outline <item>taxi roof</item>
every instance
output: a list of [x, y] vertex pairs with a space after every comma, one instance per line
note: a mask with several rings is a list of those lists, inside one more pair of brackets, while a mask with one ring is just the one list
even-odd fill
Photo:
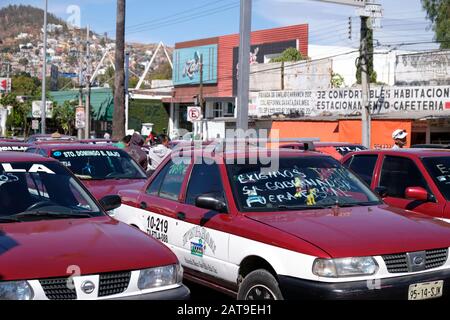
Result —
[[69, 143], [71, 144], [63, 143], [57, 144], [53, 143], [49, 144], [41, 144], [40, 143], [39, 148], [47, 151], [56, 150], [61, 150], [61, 151], [65, 150], [69, 151], [70, 150], [120, 150], [120, 149], [111, 144], [91, 144], [81, 143], [77, 142], [79, 143]]
[[372, 154], [377, 153], [390, 154], [394, 154], [413, 155], [419, 157], [438, 157], [443, 156], [445, 157], [450, 156], [450, 150], [444, 149], [411, 149], [407, 148], [409, 149], [398, 149], [394, 150], [392, 149], [370, 150], [360, 151], [351, 153], [348, 155], [361, 154]]
[[49, 162], [56, 161], [56, 160], [49, 158], [44, 157], [40, 155], [32, 153], [12, 152], [2, 152], [4, 153], [0, 153], [0, 162], [4, 163], [7, 162]]

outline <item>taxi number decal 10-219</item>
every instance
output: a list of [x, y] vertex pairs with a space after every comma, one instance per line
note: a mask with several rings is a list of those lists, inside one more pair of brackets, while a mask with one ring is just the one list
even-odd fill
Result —
[[155, 218], [154, 216], [148, 216], [147, 221], [147, 233], [153, 237], [161, 241], [161, 242], [168, 243], [168, 220], [163, 219], [159, 218]]

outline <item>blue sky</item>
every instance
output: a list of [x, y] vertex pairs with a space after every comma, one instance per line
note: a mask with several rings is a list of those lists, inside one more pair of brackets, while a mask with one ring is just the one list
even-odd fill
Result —
[[[127, 0], [127, 41], [136, 41], [145, 43], [163, 41], [167, 44], [172, 45], [177, 42], [239, 32], [239, 0]], [[346, 46], [356, 46], [359, 40], [359, 21], [355, 8], [310, 0], [253, 0], [253, 16], [252, 29], [256, 30], [302, 23], [310, 23], [310, 43]], [[433, 34], [426, 19], [419, 0], [377, 0], [384, 8], [384, 17], [381, 22], [382, 28], [375, 31], [375, 38], [382, 43], [421, 42], [432, 41]], [[75, 4], [81, 8], [81, 26], [91, 25], [92, 29], [99, 33], [107, 32], [113, 38], [115, 33], [116, 0], [49, 0], [49, 11], [64, 19], [68, 18], [67, 7]], [[28, 4], [39, 7], [44, 7], [44, 0], [2, 0], [1, 6], [12, 4]], [[348, 16], [353, 17], [353, 40], [348, 39]]]

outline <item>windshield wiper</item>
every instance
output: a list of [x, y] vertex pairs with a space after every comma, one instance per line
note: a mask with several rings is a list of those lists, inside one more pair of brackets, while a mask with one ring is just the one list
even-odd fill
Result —
[[74, 218], [88, 218], [92, 217], [90, 214], [82, 212], [77, 213], [76, 211], [72, 211], [67, 213], [60, 213], [44, 211], [34, 210], [36, 211], [27, 211], [11, 216], [14, 218], [31, 218], [35, 217], [44, 218], [61, 219]]
[[324, 209], [328, 209], [332, 207], [333, 206], [325, 205], [314, 205], [310, 206], [306, 205], [290, 206], [286, 205], [279, 205], [281, 206], [277, 206], [276, 209], [283, 210], [305, 210]]
[[0, 217], [0, 223], [12, 223], [21, 222], [20, 220], [11, 216], [7, 216], [5, 217]]
[[378, 205], [381, 203], [377, 201], [373, 201], [369, 202], [365, 202], [349, 203], [340, 203], [336, 205], [341, 208], [350, 207], [367, 206], [373, 206]]

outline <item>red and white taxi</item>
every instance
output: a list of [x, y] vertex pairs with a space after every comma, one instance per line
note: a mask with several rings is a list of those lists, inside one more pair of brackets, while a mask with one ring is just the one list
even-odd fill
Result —
[[129, 299], [133, 300], [154, 299], [185, 299], [189, 297], [189, 290], [181, 284], [182, 269], [176, 257], [170, 250], [154, 239], [135, 229], [111, 218], [104, 211], [120, 207], [120, 198], [116, 196], [107, 196], [98, 203], [68, 169], [55, 160], [31, 154], [8, 153], [0, 153], [0, 300], [60, 300]]
[[242, 299], [350, 299], [389, 298], [417, 300], [450, 296], [450, 263], [448, 256], [450, 241], [450, 224], [385, 205], [365, 184], [333, 158], [319, 153], [290, 150], [265, 151], [274, 160], [270, 163], [257, 160], [259, 156], [248, 152], [216, 152], [208, 155], [191, 150], [190, 152], [176, 151], [164, 162], [141, 190], [120, 191], [123, 206], [116, 211], [115, 218], [138, 228], [160, 240], [175, 252], [184, 268], [186, 278]]
[[146, 182], [147, 176], [140, 166], [130, 157], [128, 153], [109, 144], [105, 144], [63, 143], [42, 143], [28, 148], [26, 152], [39, 154], [48, 157], [52, 157], [59, 161], [74, 173], [87, 187], [92, 194], [98, 199], [111, 194], [116, 195], [120, 190], [141, 189]]

